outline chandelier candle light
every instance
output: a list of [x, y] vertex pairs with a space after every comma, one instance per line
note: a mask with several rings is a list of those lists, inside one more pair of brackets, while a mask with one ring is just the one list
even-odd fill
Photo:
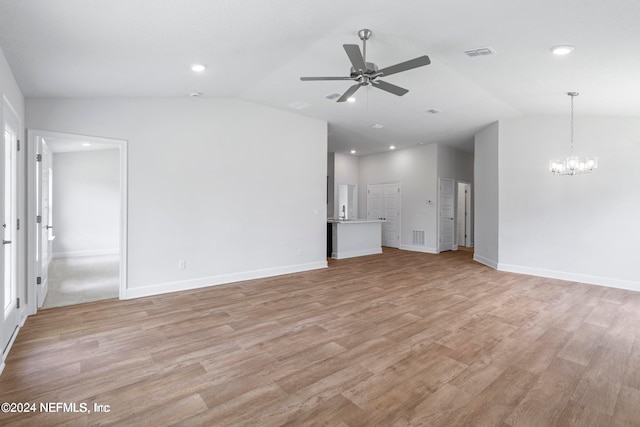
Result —
[[597, 168], [597, 157], [584, 157], [574, 156], [573, 152], [574, 146], [574, 98], [580, 94], [577, 92], [569, 92], [567, 93], [571, 98], [571, 137], [570, 154], [565, 161], [559, 160], [551, 160], [549, 163], [549, 170], [555, 175], [573, 175], [589, 173]]

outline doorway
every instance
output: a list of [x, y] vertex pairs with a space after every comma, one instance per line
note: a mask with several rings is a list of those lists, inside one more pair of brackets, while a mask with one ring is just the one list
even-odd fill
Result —
[[457, 246], [462, 247], [472, 247], [471, 239], [472, 235], [471, 222], [471, 184], [464, 182], [458, 182], [457, 191], [456, 224]]
[[47, 308], [112, 298], [124, 298], [126, 287], [127, 173], [127, 141], [36, 130], [28, 130], [29, 145], [34, 160], [29, 165], [30, 188], [35, 196], [30, 198], [28, 207], [36, 219], [35, 223], [30, 224], [36, 237], [29, 248], [31, 294], [37, 297], [37, 307], [29, 307], [33, 313], [38, 308]]

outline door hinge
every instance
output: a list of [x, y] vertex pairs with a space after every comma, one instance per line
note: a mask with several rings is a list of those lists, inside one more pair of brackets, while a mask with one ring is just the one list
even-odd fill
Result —
[[42, 283], [42, 279], [39, 275], [36, 279], [36, 284], [39, 285]]
[[36, 162], [41, 162], [42, 160], [42, 154], [36, 154]]
[[20, 140], [17, 140], [17, 151], [20, 151]]
[[17, 230], [20, 230], [20, 219], [17, 219]]
[[41, 215], [37, 215], [36, 219], [36, 223], [40, 224], [42, 222], [42, 218]]
[[19, 309], [20, 309], [20, 298], [17, 298], [16, 308]]

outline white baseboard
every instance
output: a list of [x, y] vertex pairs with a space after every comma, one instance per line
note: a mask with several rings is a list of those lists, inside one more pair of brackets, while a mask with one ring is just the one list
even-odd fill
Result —
[[120, 253], [119, 248], [113, 249], [104, 249], [94, 250], [80, 251], [60, 252], [54, 252], [52, 258], [63, 258], [82, 257], [95, 256], [116, 255]]
[[398, 249], [405, 250], [419, 252], [434, 254], [438, 253], [436, 248], [423, 246], [409, 245], [400, 245]]
[[474, 253], [473, 260], [485, 265], [494, 269], [498, 269], [498, 263], [492, 260], [483, 257]]
[[611, 278], [567, 272], [522, 266], [499, 263], [497, 269], [501, 271], [517, 273], [562, 280], [589, 284], [609, 287], [636, 291], [640, 291], [640, 282], [636, 281], [623, 280]]
[[314, 270], [329, 267], [326, 261], [294, 265], [242, 272], [188, 280], [171, 282], [139, 287], [131, 287], [125, 290], [125, 295], [124, 299], [130, 299], [174, 292], [201, 288], [243, 281]]
[[0, 354], [0, 376], [6, 365], [5, 366], [5, 361], [12, 347], [13, 343], [14, 343], [21, 328], [21, 326], [25, 323], [23, 322], [20, 323], [22, 324], [17, 326], [5, 349], [4, 353]]

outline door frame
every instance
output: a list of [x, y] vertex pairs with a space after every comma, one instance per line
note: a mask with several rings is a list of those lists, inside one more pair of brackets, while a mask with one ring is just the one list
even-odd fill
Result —
[[119, 299], [125, 299], [127, 286], [127, 244], [128, 240], [127, 236], [128, 200], [127, 194], [128, 184], [128, 141], [124, 140], [66, 133], [34, 129], [27, 129], [27, 196], [27, 229], [29, 237], [27, 247], [27, 301], [29, 314], [35, 314], [38, 308], [37, 303], [36, 265], [35, 260], [36, 244], [35, 237], [39, 227], [36, 221], [37, 210], [36, 199], [36, 165], [37, 143], [38, 137], [45, 138], [55, 138], [102, 144], [109, 144], [119, 149], [120, 183], [120, 277]]
[[[473, 238], [472, 240], [473, 232], [472, 226], [473, 224], [473, 212], [472, 205], [473, 207], [472, 190], [473, 187], [471, 182], [460, 180], [456, 180], [456, 187], [455, 185], [456, 192], [458, 192], [461, 184], [466, 186], [468, 190], [468, 194], [465, 198], [466, 208], [467, 214], [465, 227], [467, 231], [467, 235], [465, 239], [465, 247], [473, 247]], [[456, 204], [459, 197], [459, 194], [456, 194]], [[458, 206], [456, 206], [456, 215], [458, 211]], [[456, 243], [458, 240], [458, 236], [456, 236]], [[456, 222], [458, 218], [456, 216]], [[457, 232], [457, 226], [456, 228], [456, 234]]]
[[[9, 120], [5, 116], [5, 112], [11, 115], [11, 119], [15, 121], [17, 146], [15, 153], [15, 212], [16, 227], [11, 249], [14, 253], [15, 258], [13, 263], [16, 285], [16, 297], [20, 302], [19, 306], [15, 308], [15, 328], [5, 344], [4, 327], [4, 304], [0, 304], [2, 311], [2, 318], [0, 322], [0, 374], [4, 368], [4, 361], [17, 336], [19, 329], [24, 323], [28, 312], [26, 307], [25, 298], [26, 289], [24, 283], [25, 262], [23, 252], [25, 231], [24, 222], [24, 204], [25, 200], [24, 189], [25, 185], [24, 178], [24, 154], [23, 134], [23, 124], [20, 116], [7, 97], [3, 94], [1, 98], [0, 111], [0, 121], [2, 129], [1, 137], [4, 138], [5, 123]], [[18, 221], [21, 227], [17, 227]]]

